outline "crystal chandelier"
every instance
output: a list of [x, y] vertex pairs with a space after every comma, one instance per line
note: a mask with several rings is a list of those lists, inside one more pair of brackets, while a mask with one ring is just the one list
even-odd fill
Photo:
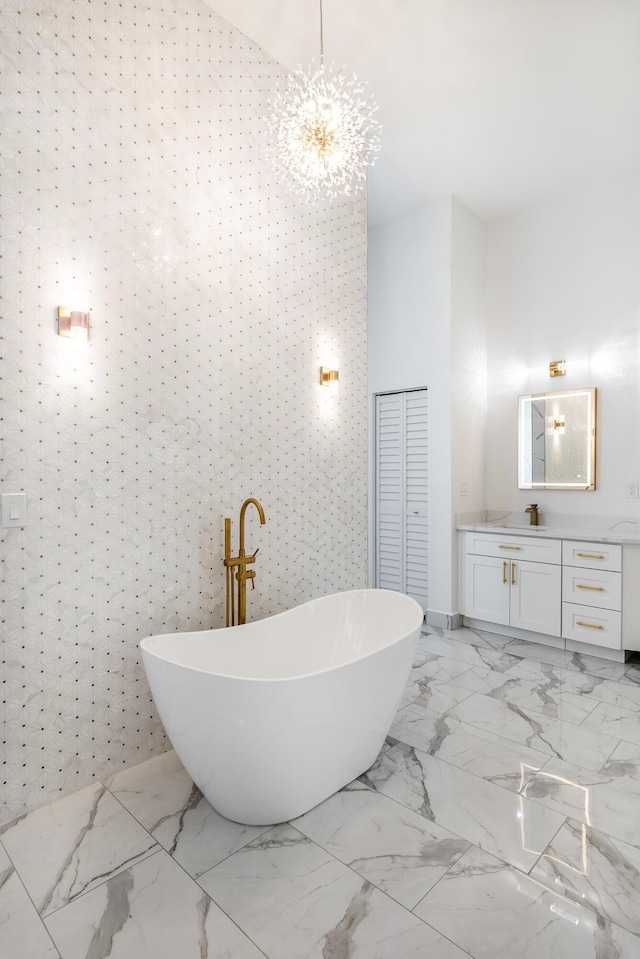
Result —
[[379, 135], [381, 128], [374, 115], [378, 108], [372, 97], [366, 98], [364, 86], [354, 74], [351, 78], [324, 65], [322, 0], [320, 0], [320, 66], [316, 70], [312, 63], [306, 71], [301, 68], [288, 76], [286, 89], [276, 94], [269, 119], [271, 136], [270, 151], [279, 178], [294, 192], [301, 194], [308, 200], [315, 201], [322, 197], [350, 196], [362, 190], [366, 181], [366, 168], [373, 165], [380, 146]]

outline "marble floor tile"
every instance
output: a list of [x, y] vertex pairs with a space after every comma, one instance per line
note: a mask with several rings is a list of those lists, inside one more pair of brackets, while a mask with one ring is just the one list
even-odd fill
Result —
[[455, 686], [450, 683], [444, 683], [425, 677], [416, 682], [410, 680], [401, 701], [402, 705], [407, 705], [413, 702], [429, 707], [433, 711], [441, 713], [446, 712], [459, 702], [465, 699], [470, 695], [470, 691], [459, 686]]
[[605, 772], [595, 773], [552, 758], [523, 788], [522, 795], [570, 817], [633, 845], [640, 846], [640, 825], [638, 814], [640, 807], [640, 780], [627, 776], [611, 776]]
[[119, 874], [46, 918], [45, 922], [64, 959], [198, 959], [264, 959], [264, 955], [163, 849]]
[[628, 668], [626, 663], [618, 663], [586, 654], [574, 652], [563, 648], [534, 643], [527, 640], [513, 639], [505, 649], [511, 654], [519, 656], [531, 662], [539, 662], [574, 671], [613, 680], [620, 680], [626, 673]]
[[353, 783], [292, 823], [295, 827], [342, 862], [410, 910], [468, 847], [468, 843], [405, 807], [359, 783]]
[[553, 718], [563, 719], [577, 725], [581, 723], [596, 706], [596, 701], [565, 689], [563, 681], [560, 677], [551, 676], [543, 680], [530, 680], [512, 675], [511, 671], [504, 673], [480, 668], [470, 670], [452, 679], [451, 684], [484, 694], [496, 699], [509, 702], [522, 708], [536, 711]]
[[635, 652], [633, 661], [627, 664], [627, 668], [624, 675], [621, 679], [622, 682], [638, 686], [640, 686], [640, 662], [638, 662], [638, 654]]
[[537, 681], [551, 678], [563, 682], [567, 691], [579, 693], [584, 692], [590, 693], [596, 690], [601, 683], [607, 681], [615, 683], [624, 681], [626, 666], [621, 663], [608, 662], [595, 657], [581, 656], [577, 654], [564, 653], [564, 661], [547, 661], [543, 659], [527, 658], [511, 667], [508, 672], [521, 678]]
[[506, 674], [544, 684], [551, 682], [558, 690], [582, 697], [586, 703], [591, 703], [593, 709], [600, 702], [633, 709], [640, 709], [640, 688], [620, 680], [609, 679], [565, 667], [554, 667], [548, 664], [524, 661], [511, 669]]
[[425, 706], [419, 705], [414, 702], [399, 709], [393, 722], [389, 734], [390, 738], [410, 745], [427, 752], [436, 751], [442, 741], [460, 724], [460, 720], [432, 711]]
[[196, 877], [222, 860], [265, 831], [268, 827], [245, 826], [225, 819], [214, 810], [192, 782], [172, 749], [139, 765], [116, 774], [104, 782], [110, 791], [192, 877]]
[[101, 784], [94, 784], [72, 795], [35, 810], [0, 829], [0, 838], [40, 915], [45, 916], [159, 848], [146, 831]]
[[513, 655], [517, 655], [528, 660], [542, 662], [560, 667], [567, 664], [570, 654], [568, 654], [563, 645], [559, 646], [550, 646], [545, 644], [532, 642], [525, 640], [514, 638], [508, 645], [508, 651]]
[[428, 634], [426, 647], [429, 655], [436, 655], [455, 660], [473, 666], [487, 667], [500, 671], [505, 671], [519, 662], [522, 657], [508, 654], [501, 649], [494, 649], [489, 646], [475, 646], [470, 643], [457, 641], [434, 635]]
[[4, 849], [0, 845], [0, 954], [8, 959], [59, 959], [59, 954], [28, 895], [16, 873]]
[[424, 664], [427, 660], [430, 654], [428, 650], [428, 635], [423, 631], [420, 636], [417, 646], [415, 656], [412, 664], [414, 668]]
[[507, 671], [501, 671], [485, 667], [476, 666], [468, 669], [450, 681], [454, 685], [469, 691], [485, 694], [489, 694], [504, 687], [510, 688], [522, 678], [516, 676], [511, 673], [517, 666], [510, 667]]
[[477, 959], [572, 959], [636, 959], [640, 954], [640, 939], [626, 930], [602, 919], [589, 909], [566, 898], [556, 889], [550, 888], [511, 868], [499, 859], [472, 847], [413, 911]]
[[624, 678], [618, 681], [593, 676], [589, 674], [565, 670], [562, 680], [562, 688], [592, 700], [596, 703], [601, 702], [636, 710], [640, 709], [640, 687], [624, 682]]
[[400, 710], [398, 722], [391, 728], [394, 741], [404, 742], [491, 782], [517, 793], [534, 773], [541, 769], [550, 758], [549, 754], [513, 742], [483, 729], [478, 729], [466, 723], [460, 723], [424, 707], [419, 698], [410, 709]]
[[580, 653], [567, 651], [568, 656], [567, 667], [583, 673], [617, 681], [626, 676], [628, 668], [627, 664], [614, 662], [598, 657]]
[[611, 754], [618, 743], [618, 738], [601, 731], [587, 728], [554, 718], [479, 694], [472, 695], [447, 713], [447, 719], [457, 719], [473, 726], [502, 736], [513, 741], [591, 770], [597, 771]]
[[366, 784], [415, 811], [458, 836], [526, 871], [530, 870], [564, 820], [563, 816], [449, 764], [400, 742], [381, 755], [374, 766], [360, 779]]
[[435, 633], [441, 637], [454, 643], [464, 643], [478, 647], [497, 650], [502, 650], [515, 641], [513, 637], [503, 635], [486, 630], [481, 630], [465, 626], [455, 630], [451, 630], [441, 629]]
[[291, 826], [276, 827], [200, 877], [199, 884], [271, 959], [338, 959], [361, 956], [367, 959], [423, 959], [426, 955], [445, 959], [468, 959], [465, 953]]
[[531, 872], [532, 877], [572, 899], [585, 904], [609, 921], [619, 925], [636, 935], [640, 935], [640, 849], [574, 820], [567, 820], [555, 836]]
[[[505, 676], [509, 678], [515, 677], [522, 680], [545, 683], [550, 680], [554, 682], [561, 683], [569, 671], [564, 665], [551, 664], [536, 660], [520, 659], [517, 663], [512, 666], [505, 672]], [[573, 674], [579, 679], [581, 675], [574, 670]]]
[[630, 743], [623, 741], [618, 745], [609, 758], [602, 766], [601, 771], [604, 774], [616, 778], [627, 778], [640, 780], [640, 745]]
[[538, 683], [521, 680], [515, 680], [514, 685], [497, 689], [488, 694], [495, 699], [508, 702], [526, 711], [538, 712], [552, 718], [579, 725], [586, 719], [595, 707], [595, 702], [579, 695], [567, 691], [561, 685], [557, 687], [550, 683]]
[[408, 681], [408, 686], [417, 685], [421, 679], [435, 680], [440, 683], [447, 683], [460, 674], [466, 672], [469, 668], [468, 664], [457, 661], [444, 656], [432, 654], [430, 653], [426, 662], [420, 666], [412, 669]]
[[640, 745], [640, 712], [636, 709], [629, 709], [619, 706], [606, 703], [599, 703], [584, 721], [582, 726], [591, 729], [596, 729], [625, 741]]

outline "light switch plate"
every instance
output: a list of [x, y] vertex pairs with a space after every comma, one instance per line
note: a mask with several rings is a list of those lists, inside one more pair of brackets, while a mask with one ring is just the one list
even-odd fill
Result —
[[1, 494], [1, 522], [2, 528], [6, 528], [23, 527], [27, 525], [27, 506], [26, 493]]

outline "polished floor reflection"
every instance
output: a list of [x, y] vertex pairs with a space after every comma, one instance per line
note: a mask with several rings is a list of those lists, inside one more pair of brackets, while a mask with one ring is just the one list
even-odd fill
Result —
[[364, 776], [292, 823], [273, 827], [244, 827], [219, 817], [189, 780], [172, 751], [0, 827], [0, 954], [10, 959], [399, 959], [640, 959], [640, 666], [614, 663], [471, 630], [425, 633], [389, 738], [375, 764]]

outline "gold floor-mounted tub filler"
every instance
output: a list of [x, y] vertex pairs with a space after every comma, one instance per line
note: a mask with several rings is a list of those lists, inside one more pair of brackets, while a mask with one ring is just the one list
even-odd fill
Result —
[[[240, 527], [238, 556], [231, 557], [231, 518], [225, 518], [225, 551], [224, 562], [226, 577], [226, 626], [243, 625], [246, 621], [246, 600], [247, 580], [251, 580], [252, 588], [255, 588], [254, 580], [256, 575], [255, 570], [246, 568], [251, 564], [255, 563], [258, 549], [251, 555], [245, 555], [245, 513], [248, 506], [253, 503], [258, 510], [261, 526], [266, 523], [264, 510], [260, 502], [252, 497], [245, 500], [240, 511], [239, 525]], [[237, 612], [237, 622], [236, 617], [235, 594], [234, 578], [238, 583]]]

